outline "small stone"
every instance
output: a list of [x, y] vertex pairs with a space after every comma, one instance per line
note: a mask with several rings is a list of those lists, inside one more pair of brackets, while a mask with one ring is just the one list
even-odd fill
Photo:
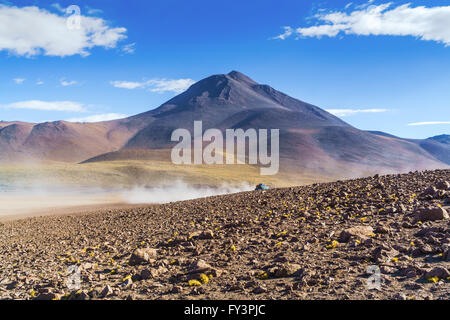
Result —
[[119, 285], [123, 288], [126, 288], [131, 287], [131, 286], [133, 283], [132, 279], [130, 278], [128, 279], [127, 279]]
[[199, 236], [199, 239], [207, 240], [208, 239], [212, 239], [214, 238], [214, 234], [213, 231], [209, 230], [205, 230], [207, 231], [203, 231]]
[[175, 285], [174, 287], [173, 285], [171, 292], [177, 294], [181, 293], [183, 290], [184, 289], [180, 286]]
[[144, 280], [149, 280], [152, 275], [151, 271], [148, 269], [143, 269], [140, 274], [141, 278]]
[[376, 262], [378, 263], [382, 263], [389, 262], [400, 253], [395, 249], [382, 246], [376, 248], [373, 252], [373, 256]]
[[396, 300], [407, 300], [407, 296], [403, 293], [399, 293], [395, 295], [394, 298]]
[[49, 292], [47, 293], [43, 293], [39, 295], [36, 299], [37, 300], [59, 300], [61, 299], [61, 295], [55, 293]]
[[450, 262], [450, 248], [446, 250], [443, 254], [443, 260], [447, 262]]
[[427, 188], [421, 195], [422, 196], [429, 196], [427, 195], [434, 196], [437, 192], [437, 188], [433, 186], [431, 186]]
[[355, 237], [360, 238], [365, 240], [365, 239], [369, 238], [369, 235], [373, 233], [373, 228], [370, 226], [356, 226], [344, 230], [340, 233], [339, 240], [341, 242], [347, 242], [349, 241], [351, 237]]
[[419, 249], [422, 254], [430, 254], [436, 251], [428, 244], [424, 244], [419, 246]]
[[279, 267], [278, 267], [270, 273], [273, 273], [275, 277], [286, 277], [293, 276], [300, 271], [301, 271], [301, 266], [297, 264], [294, 264], [286, 263]]
[[195, 261], [189, 266], [188, 271], [188, 273], [192, 274], [193, 273], [199, 273], [206, 272], [214, 268], [212, 268], [212, 267], [203, 260], [201, 259]]
[[446, 278], [450, 277], [450, 273], [446, 268], [442, 267], [436, 267], [432, 269], [432, 270], [425, 273], [425, 277], [426, 279], [434, 277], [438, 277], [440, 279], [448, 279]]
[[102, 297], [106, 297], [112, 294], [113, 292], [112, 288], [108, 285], [101, 291], [100, 296]]
[[384, 225], [378, 225], [375, 230], [375, 233], [382, 234], [388, 234], [390, 230], [390, 228]]
[[254, 287], [253, 293], [257, 294], [261, 294], [266, 292], [268, 291], [266, 287], [261, 285], [262, 286], [259, 286], [255, 288]]
[[447, 211], [444, 208], [440, 207], [436, 207], [432, 208], [428, 208], [422, 209], [417, 211], [415, 215], [415, 222], [420, 221], [424, 222], [425, 221], [429, 221], [444, 220], [449, 219], [449, 215]]
[[156, 249], [148, 248], [139, 248], [134, 251], [131, 256], [129, 262], [130, 265], [137, 265], [151, 262], [151, 260], [157, 256], [157, 251]]
[[436, 184], [436, 188], [440, 190], [450, 190], [450, 182], [446, 181], [441, 181]]

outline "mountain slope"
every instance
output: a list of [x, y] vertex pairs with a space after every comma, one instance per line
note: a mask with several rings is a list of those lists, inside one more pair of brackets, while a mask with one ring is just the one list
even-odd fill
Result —
[[334, 177], [349, 177], [365, 175], [375, 172], [402, 172], [421, 169], [445, 168], [450, 162], [450, 145], [448, 135], [422, 140], [402, 139], [385, 133], [364, 131], [355, 128], [333, 115], [318, 107], [293, 98], [266, 85], [259, 84], [241, 73], [233, 71], [228, 74], [213, 75], [194, 84], [186, 91], [153, 110], [121, 120], [95, 123], [72, 123], [61, 121], [40, 124], [8, 123], [0, 122], [0, 160], [14, 160], [20, 155], [38, 159], [71, 162], [85, 162], [123, 160], [147, 160], [170, 161], [170, 150], [177, 142], [171, 142], [171, 134], [175, 129], [184, 128], [192, 132], [194, 121], [203, 120], [203, 130], [216, 127], [223, 132], [229, 128], [280, 129], [280, 171]]
[[4, 122], [0, 123], [0, 161], [7, 162], [22, 160], [45, 160], [71, 162], [79, 162], [103, 153], [119, 150], [138, 130], [144, 126], [144, 118], [138, 119], [125, 119], [105, 122], [93, 123], [73, 123], [65, 121], [59, 121], [36, 124], [15, 122], [8, 123]]
[[186, 91], [156, 109], [144, 114], [150, 119], [149, 124], [128, 141], [123, 149], [168, 149], [175, 145], [171, 140], [171, 133], [178, 128], [185, 128], [192, 132], [194, 120], [203, 120], [203, 130], [210, 128], [217, 128], [223, 131], [228, 128], [280, 129], [280, 154], [282, 167], [292, 170], [311, 170], [332, 174], [346, 169], [346, 175], [358, 174], [362, 171], [369, 170], [408, 171], [406, 170], [443, 167], [442, 163], [426, 150], [416, 143], [403, 139], [375, 134], [356, 129], [333, 115], [315, 106], [293, 98], [266, 85], [260, 85], [241, 73], [234, 71], [226, 75], [215, 75], [199, 81]]

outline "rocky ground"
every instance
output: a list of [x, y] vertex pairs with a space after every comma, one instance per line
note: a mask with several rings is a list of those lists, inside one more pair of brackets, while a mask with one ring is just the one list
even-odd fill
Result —
[[7, 299], [305, 299], [450, 299], [450, 222], [448, 214], [450, 203], [450, 169], [399, 175], [381, 176], [300, 187], [249, 192], [139, 208], [110, 210], [81, 215], [36, 218], [7, 222], [0, 225], [0, 298]]

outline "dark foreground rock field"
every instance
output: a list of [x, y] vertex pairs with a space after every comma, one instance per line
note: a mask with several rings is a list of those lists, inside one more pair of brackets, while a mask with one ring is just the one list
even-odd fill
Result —
[[450, 299], [450, 169], [397, 175], [390, 175], [298, 187], [249, 192], [139, 208], [100, 211], [89, 214], [32, 218], [0, 223], [0, 299], [223, 299]]

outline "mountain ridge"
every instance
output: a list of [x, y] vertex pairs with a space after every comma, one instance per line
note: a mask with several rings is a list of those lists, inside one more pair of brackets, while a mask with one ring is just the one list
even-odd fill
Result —
[[139, 157], [139, 152], [126, 152], [126, 150], [157, 150], [169, 150], [177, 143], [170, 140], [174, 129], [184, 128], [192, 132], [194, 121], [199, 120], [203, 121], [203, 129], [217, 128], [223, 131], [230, 128], [280, 129], [280, 155], [282, 167], [295, 172], [310, 171], [331, 174], [341, 171], [346, 176], [379, 170], [398, 172], [416, 169], [435, 169], [450, 166], [450, 140], [446, 135], [420, 140], [404, 139], [380, 132], [359, 130], [339, 118], [316, 106], [291, 97], [267, 85], [258, 83], [249, 77], [237, 71], [232, 71], [227, 74], [217, 74], [198, 81], [185, 91], [152, 110], [123, 119], [96, 123], [76, 123], [61, 121], [32, 124], [17, 122], [0, 122], [0, 146], [7, 145], [0, 153], [0, 159], [14, 158], [16, 153], [41, 159], [70, 162], [90, 162]]

